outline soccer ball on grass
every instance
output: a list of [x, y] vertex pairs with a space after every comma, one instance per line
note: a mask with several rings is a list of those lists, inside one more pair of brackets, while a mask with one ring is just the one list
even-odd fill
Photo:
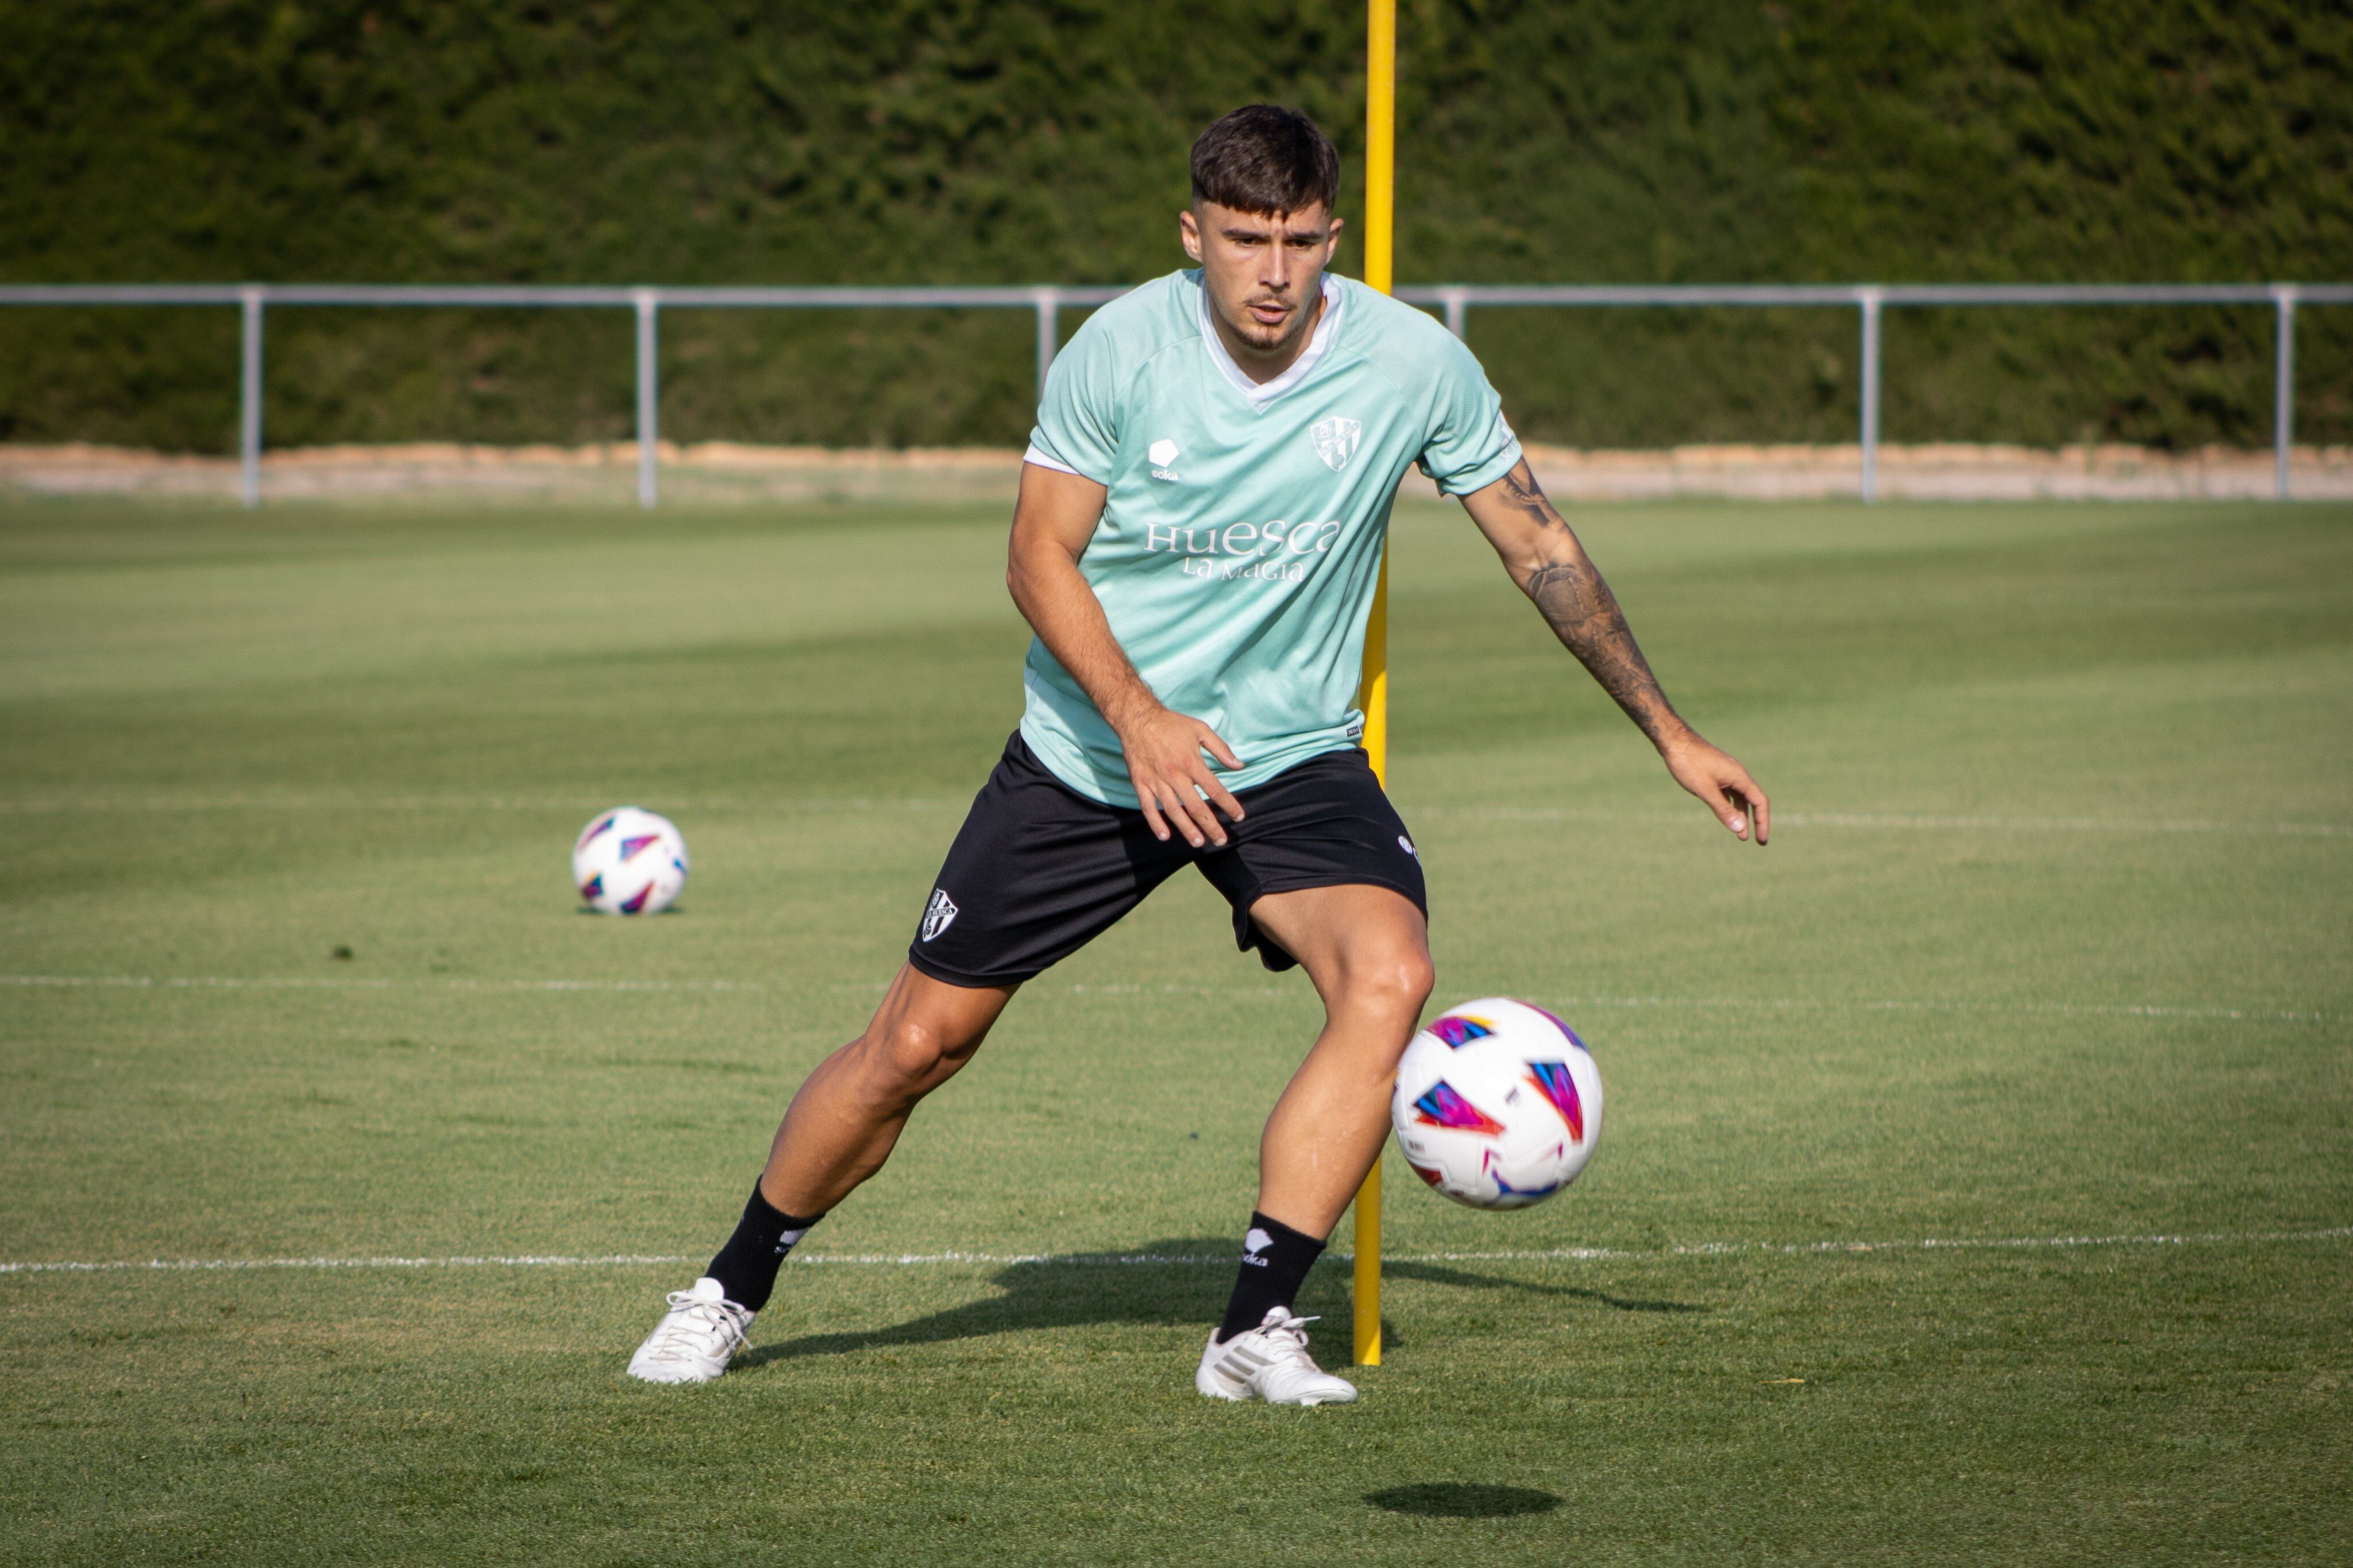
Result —
[[572, 858], [573, 883], [590, 908], [601, 913], [629, 915], [656, 913], [670, 907], [681, 893], [689, 872], [687, 846], [678, 828], [667, 818], [636, 806], [623, 806], [598, 815], [576, 840]]
[[1452, 1007], [1415, 1035], [1402, 1058], [1392, 1103], [1393, 1125], [1407, 1159], [1421, 1179], [1450, 1198], [1482, 1210], [1527, 1207], [1567, 1186], [1588, 1164], [1599, 1136], [1603, 1107], [1602, 1085], [1592, 1056], [1569, 1026], [1542, 1008], [1505, 998], [1485, 998]]

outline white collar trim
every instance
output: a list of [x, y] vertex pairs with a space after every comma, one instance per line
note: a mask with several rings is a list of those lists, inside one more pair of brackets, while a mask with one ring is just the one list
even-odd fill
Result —
[[1252, 380], [1236, 363], [1219, 336], [1211, 317], [1205, 281], [1198, 298], [1200, 330], [1213, 364], [1255, 408], [1261, 409], [1303, 383], [1332, 342], [1345, 299], [1337, 279], [1327, 274], [1323, 280], [1324, 310], [1308, 343], [1297, 359], [1278, 376], [1262, 383]]

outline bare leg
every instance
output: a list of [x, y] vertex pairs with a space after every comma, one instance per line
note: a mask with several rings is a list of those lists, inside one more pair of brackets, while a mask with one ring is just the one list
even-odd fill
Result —
[[1014, 993], [1014, 987], [968, 988], [948, 985], [904, 965], [863, 1034], [828, 1057], [805, 1080], [782, 1120], [759, 1185], [765, 1201], [784, 1214], [814, 1216], [827, 1212], [884, 1164], [917, 1102], [953, 1076], [969, 1060]]
[[1261, 1151], [1260, 1212], [1311, 1237], [1327, 1236], [1380, 1152], [1389, 1128], [1389, 1102], [1398, 1064], [1435, 982], [1424, 918], [1409, 900], [1388, 889], [1355, 884], [1271, 894], [1252, 905], [1250, 918], [1302, 963], [1326, 1006], [1326, 1025], [1277, 1103], [1263, 1131]]

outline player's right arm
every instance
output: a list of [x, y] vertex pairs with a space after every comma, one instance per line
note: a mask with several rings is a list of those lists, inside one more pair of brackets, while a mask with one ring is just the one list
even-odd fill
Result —
[[1228, 837], [1211, 805], [1239, 822], [1244, 811], [1204, 760], [1205, 751], [1231, 769], [1242, 763], [1208, 723], [1162, 705], [1127, 658], [1078, 563], [1102, 519], [1107, 488], [1082, 475], [1025, 463], [1008, 551], [1008, 587], [1017, 605], [1047, 647], [1086, 693], [1121, 741], [1124, 761], [1147, 824], [1159, 840], [1168, 839], [1172, 822], [1191, 846], [1225, 845]]

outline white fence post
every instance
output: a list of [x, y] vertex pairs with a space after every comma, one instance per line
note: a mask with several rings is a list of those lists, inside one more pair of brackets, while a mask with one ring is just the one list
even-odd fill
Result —
[[2274, 422], [2275, 499], [2284, 501], [2291, 499], [2291, 464], [2294, 416], [2294, 374], [2295, 329], [2297, 290], [2293, 284], [2274, 286], [2273, 292], [2276, 309], [2275, 395]]
[[657, 480], [658, 401], [659, 397], [657, 315], [659, 293], [655, 289], [640, 287], [631, 290], [636, 317], [637, 383], [638, 500], [641, 509], [652, 509], [658, 501]]
[[1856, 289], [1862, 315], [1861, 462], [1860, 493], [1862, 502], [1876, 501], [1876, 472], [1880, 430], [1881, 316], [1883, 293], [1880, 286], [1865, 285]]
[[262, 286], [248, 285], [239, 289], [241, 324], [241, 365], [239, 437], [241, 502], [245, 507], [257, 507], [259, 500], [259, 462], [262, 435], [263, 317], [265, 291]]
[[1459, 287], [1445, 289], [1441, 294], [1445, 321], [1450, 332], [1461, 342], [1466, 339], [1468, 299], [1466, 290]]
[[1058, 349], [1060, 290], [1051, 285], [1033, 290], [1036, 321], [1035, 338], [1036, 378], [1039, 399], [1042, 405], [1048, 374]]

